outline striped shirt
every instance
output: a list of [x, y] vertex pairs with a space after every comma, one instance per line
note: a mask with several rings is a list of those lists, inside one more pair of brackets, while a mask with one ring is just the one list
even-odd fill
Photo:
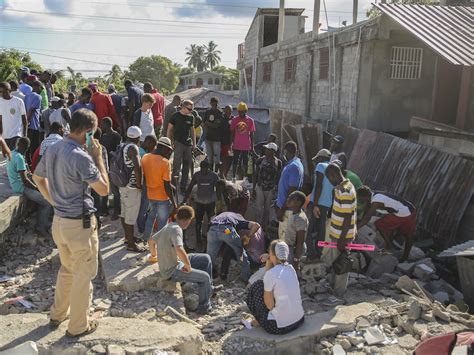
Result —
[[346, 235], [346, 239], [350, 239], [355, 238], [357, 211], [357, 204], [355, 188], [351, 182], [346, 179], [334, 188], [334, 198], [331, 216], [330, 235], [331, 238], [339, 239], [342, 232], [342, 228], [344, 217], [344, 215], [351, 214], [351, 220], [348, 231]]

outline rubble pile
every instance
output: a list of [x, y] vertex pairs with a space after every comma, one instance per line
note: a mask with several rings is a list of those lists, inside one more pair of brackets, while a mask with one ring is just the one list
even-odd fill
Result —
[[[413, 248], [409, 261], [400, 264], [393, 255], [381, 251], [355, 254], [354, 271], [350, 273], [347, 292], [343, 301], [332, 297], [327, 275], [329, 271], [326, 265], [321, 263], [303, 265], [301, 273], [301, 287], [303, 304], [307, 321], [341, 307], [369, 304], [371, 311], [348, 319], [344, 327], [340, 326], [332, 327], [330, 331], [320, 331], [310, 335], [306, 343], [311, 345], [310, 352], [317, 354], [369, 354], [374, 353], [401, 354], [412, 353], [419, 341], [438, 334], [474, 328], [474, 317], [468, 314], [461, 293], [437, 275], [434, 263], [419, 248]], [[208, 315], [199, 316], [194, 312], [198, 302], [196, 285], [181, 284], [182, 297], [180, 303], [170, 299], [166, 291], [143, 290], [131, 292], [116, 291], [107, 292], [100, 274], [94, 281], [94, 297], [91, 309], [94, 318], [102, 318], [106, 324], [113, 324], [114, 319], [125, 325], [129, 322], [148, 322], [173, 327], [185, 322], [200, 332], [203, 353], [242, 353], [244, 348], [246, 353], [263, 353], [273, 351], [267, 340], [255, 335], [252, 339], [245, 337], [250, 334], [259, 334], [257, 330], [245, 330], [241, 320], [250, 317], [245, 303], [247, 285], [239, 279], [240, 270], [237, 263], [232, 261], [228, 278], [223, 288], [212, 301], [215, 307]], [[21, 243], [17, 235], [28, 236], [31, 232], [23, 224], [13, 231], [2, 248], [0, 272], [0, 315], [13, 315], [23, 313], [47, 315], [53, 301], [55, 278], [60, 264], [58, 254], [52, 241]], [[95, 353], [110, 352], [109, 346], [93, 343], [85, 350]], [[300, 336], [298, 330], [291, 334], [292, 339]]]

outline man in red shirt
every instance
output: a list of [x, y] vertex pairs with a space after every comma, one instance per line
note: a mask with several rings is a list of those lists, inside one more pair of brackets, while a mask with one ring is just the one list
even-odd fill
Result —
[[92, 83], [87, 86], [93, 93], [90, 101], [95, 107], [94, 111], [98, 118], [99, 126], [101, 126], [102, 119], [105, 117], [109, 117], [112, 119], [114, 128], [118, 127], [119, 123], [112, 100], [110, 96], [106, 94], [99, 92], [97, 85], [98, 84]]
[[[154, 128], [157, 139], [161, 136], [161, 132], [163, 123], [163, 117], [165, 105], [165, 100], [163, 96], [159, 92], [156, 88], [153, 87], [152, 83], [148, 82], [145, 83], [143, 88], [145, 93], [149, 93], [155, 98], [155, 102], [151, 109], [153, 115], [154, 121]], [[166, 131], [165, 134], [166, 137]]]

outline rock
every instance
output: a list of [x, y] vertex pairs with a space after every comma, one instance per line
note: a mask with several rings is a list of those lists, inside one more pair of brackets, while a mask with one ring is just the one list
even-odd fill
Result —
[[448, 293], [443, 291], [440, 291], [432, 294], [435, 299], [440, 302], [444, 304], [448, 303], [450, 298], [449, 297]]
[[345, 351], [349, 350], [352, 346], [351, 342], [347, 339], [341, 339], [339, 342], [339, 343], [342, 347]]
[[124, 311], [123, 309], [122, 317], [127, 318], [136, 318], [137, 316], [137, 314], [131, 309], [125, 309]]
[[352, 255], [353, 259], [352, 270], [358, 272], [362, 272], [362, 271], [367, 265], [366, 259], [362, 253], [353, 253]]
[[114, 344], [111, 344], [107, 346], [107, 354], [110, 355], [125, 355], [125, 350], [119, 346]]
[[447, 322], [451, 321], [450, 320], [450, 316], [449, 313], [443, 311], [439, 308], [437, 307], [433, 307], [433, 314], [435, 317]]
[[381, 343], [386, 339], [386, 337], [382, 330], [379, 326], [373, 326], [368, 328], [367, 328], [364, 334], [364, 337], [368, 345], [380, 344]]
[[[441, 279], [439, 280], [435, 280], [431, 281], [425, 285], [426, 290], [430, 292], [436, 299], [442, 303], [445, 303], [441, 299], [445, 299], [447, 294], [450, 302], [454, 303], [464, 299], [463, 294], [452, 286], [452, 285], [445, 281]], [[439, 299], [435, 296], [437, 293], [441, 293], [438, 295]]]
[[359, 330], [363, 330], [368, 328], [369, 326], [370, 328], [370, 323], [367, 319], [363, 318], [362, 318], [357, 322], [356, 329]]
[[428, 322], [432, 322], [436, 321], [436, 320], [433, 314], [433, 311], [423, 311], [422, 315], [421, 316], [422, 319]]
[[25, 274], [29, 272], [30, 272], [30, 268], [29, 268], [25, 266], [21, 266], [19, 267], [15, 270], [15, 274], [20, 275]]
[[403, 262], [405, 263], [399, 263], [395, 269], [405, 275], [411, 275], [415, 267], [415, 263]]
[[422, 312], [422, 308], [419, 302], [417, 301], [412, 301], [410, 305], [409, 310], [407, 315], [409, 320], [416, 320], [420, 318]]
[[122, 317], [123, 311], [120, 309], [115, 308], [111, 308], [109, 312], [110, 316], [113, 317]]
[[435, 274], [435, 270], [429, 266], [423, 263], [421, 264], [416, 265], [413, 271], [413, 276], [417, 277], [419, 279], [424, 281], [428, 281], [431, 280], [431, 275]]
[[347, 337], [350, 342], [353, 346], [357, 346], [357, 345], [365, 342], [365, 339], [361, 336], [350, 335]]
[[195, 294], [189, 294], [191, 295], [187, 295], [184, 299], [184, 304], [186, 309], [190, 311], [196, 311], [199, 305], [199, 296]]
[[404, 290], [412, 292], [411, 291], [416, 288], [416, 286], [413, 280], [409, 277], [405, 275], [402, 275], [395, 284], [395, 287], [400, 290], [404, 289]]
[[106, 353], [106, 349], [100, 344], [96, 345], [91, 348], [91, 351], [95, 353], [104, 354]]
[[372, 257], [367, 271], [366, 276], [373, 278], [378, 278], [385, 273], [391, 273], [395, 268], [398, 264], [398, 259], [391, 254], [377, 254]]
[[315, 281], [319, 280], [323, 278], [327, 275], [327, 269], [326, 265], [322, 263], [317, 263], [319, 264], [308, 264], [303, 266], [302, 271], [302, 276], [303, 280], [308, 281]]
[[415, 261], [421, 259], [422, 259], [425, 257], [425, 253], [419, 248], [415, 246], [412, 246], [408, 259], [410, 261]]
[[307, 283], [307, 284], [303, 286], [303, 290], [306, 294], [310, 295], [314, 295], [317, 291], [318, 287], [315, 283]]
[[413, 350], [416, 346], [418, 344], [418, 340], [416, 340], [413, 336], [409, 334], [406, 334], [398, 338], [399, 346], [405, 349]]
[[422, 320], [418, 320], [414, 322], [413, 327], [414, 330], [417, 336], [418, 335], [421, 337], [425, 337], [428, 333], [428, 328], [427, 324], [423, 321]]
[[375, 230], [366, 225], [361, 228], [357, 230], [357, 239], [358, 243], [365, 244], [369, 244], [373, 245], [375, 241], [376, 235], [376, 234]]
[[332, 351], [333, 355], [345, 355], [346, 353], [342, 346], [339, 344], [335, 344], [332, 349]]
[[319, 343], [322, 345], [326, 348], [332, 348], [333, 346], [334, 345], [329, 342], [325, 340], [323, 340]]

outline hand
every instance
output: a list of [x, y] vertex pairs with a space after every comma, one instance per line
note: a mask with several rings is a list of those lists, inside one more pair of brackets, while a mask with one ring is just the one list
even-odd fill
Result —
[[313, 211], [313, 215], [317, 218], [319, 219], [321, 215], [321, 212], [318, 206], [314, 206]]
[[185, 272], [186, 273], [190, 273], [192, 270], [191, 266], [189, 264], [185, 264], [182, 268], [181, 271]]
[[11, 161], [11, 152], [10, 150], [4, 141], [2, 140], [0, 143], [1, 148], [3, 157], [9, 159], [7, 160]]
[[265, 253], [260, 256], [260, 260], [263, 265], [264, 262], [265, 264], [268, 259], [269, 261], [269, 254], [267, 253]]
[[249, 235], [245, 235], [243, 236], [242, 237], [242, 243], [245, 247], [246, 246], [249, 244], [250, 240], [251, 239]]
[[102, 157], [102, 147], [98, 140], [91, 138], [92, 142], [92, 148], [87, 148], [89, 153], [93, 158], [94, 160], [103, 158]]
[[342, 254], [346, 249], [346, 242], [345, 238], [339, 238], [338, 242], [337, 243], [337, 248]]

